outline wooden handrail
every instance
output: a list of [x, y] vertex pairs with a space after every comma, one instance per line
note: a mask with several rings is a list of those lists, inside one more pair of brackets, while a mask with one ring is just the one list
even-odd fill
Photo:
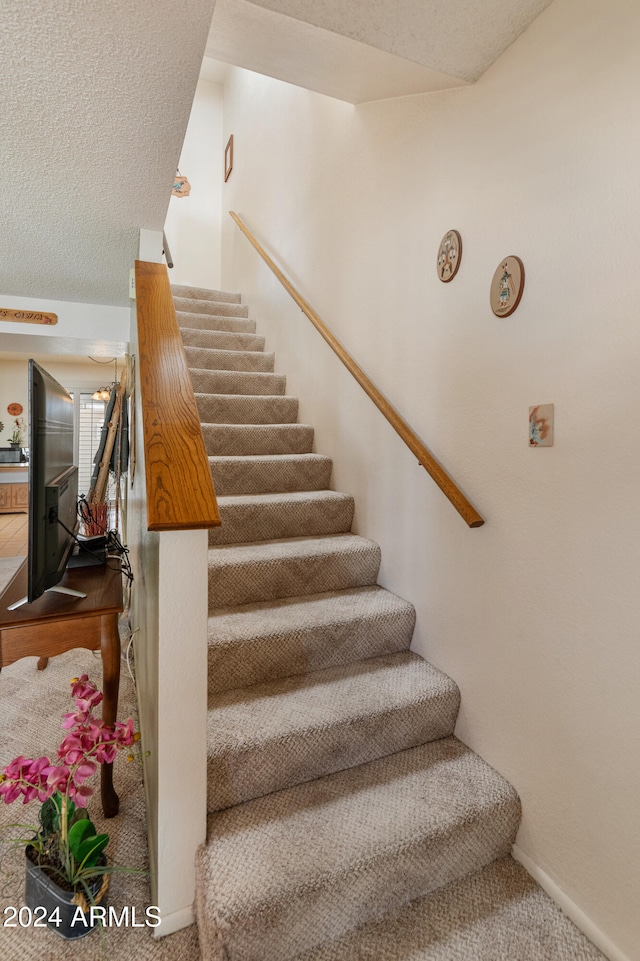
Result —
[[484, 525], [484, 520], [462, 493], [453, 481], [431, 454], [409, 426], [380, 392], [293, 285], [260, 244], [235, 212], [230, 210], [229, 214], [296, 303], [326, 341], [419, 461], [466, 522], [472, 529]]
[[187, 530], [219, 526], [220, 519], [196, 403], [177, 320], [166, 267], [162, 264], [136, 261], [135, 268], [138, 327], [138, 357], [146, 479], [148, 529], [152, 531]]

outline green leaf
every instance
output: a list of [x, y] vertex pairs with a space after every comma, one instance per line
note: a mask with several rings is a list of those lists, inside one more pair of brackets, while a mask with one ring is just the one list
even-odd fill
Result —
[[40, 810], [40, 822], [42, 829], [42, 833], [46, 836], [51, 836], [56, 830], [59, 820], [59, 811], [52, 797], [44, 801]]
[[81, 846], [87, 839], [96, 837], [96, 830], [94, 824], [87, 818], [76, 821], [69, 829], [67, 838], [70, 851], [77, 862], [81, 862], [80, 850]]
[[96, 865], [109, 840], [109, 836], [105, 834], [95, 835], [86, 839], [79, 847], [77, 856], [74, 854], [81, 867], [86, 868]]
[[72, 816], [68, 819], [68, 823], [69, 827], [81, 820], [85, 820], [89, 818], [89, 816], [86, 808], [76, 808]]

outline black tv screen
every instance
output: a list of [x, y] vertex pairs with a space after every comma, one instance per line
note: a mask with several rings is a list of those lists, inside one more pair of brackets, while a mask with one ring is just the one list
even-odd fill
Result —
[[77, 468], [74, 464], [74, 410], [72, 397], [51, 375], [31, 359], [29, 363], [29, 510], [28, 567], [28, 601], [32, 602], [46, 590], [57, 585], [62, 578], [77, 528]]

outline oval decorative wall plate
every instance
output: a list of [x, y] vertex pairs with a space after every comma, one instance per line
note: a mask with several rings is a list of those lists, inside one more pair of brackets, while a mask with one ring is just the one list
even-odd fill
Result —
[[450, 282], [456, 274], [460, 265], [462, 253], [462, 242], [461, 237], [458, 231], [452, 229], [447, 232], [442, 240], [438, 251], [437, 262], [437, 271], [439, 279], [445, 283]]
[[18, 403], [10, 403], [7, 408], [7, 412], [12, 416], [19, 416], [23, 411], [23, 406]]
[[510, 255], [502, 260], [495, 272], [492, 280], [490, 294], [490, 302], [493, 313], [500, 317], [507, 317], [515, 311], [520, 302], [523, 293], [525, 276], [524, 266], [520, 258], [514, 255]]

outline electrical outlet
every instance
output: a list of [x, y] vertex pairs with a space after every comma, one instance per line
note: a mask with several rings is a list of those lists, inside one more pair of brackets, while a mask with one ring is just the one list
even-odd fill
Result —
[[129, 273], [129, 298], [132, 299], [136, 298], [135, 270], [136, 269], [131, 269]]

